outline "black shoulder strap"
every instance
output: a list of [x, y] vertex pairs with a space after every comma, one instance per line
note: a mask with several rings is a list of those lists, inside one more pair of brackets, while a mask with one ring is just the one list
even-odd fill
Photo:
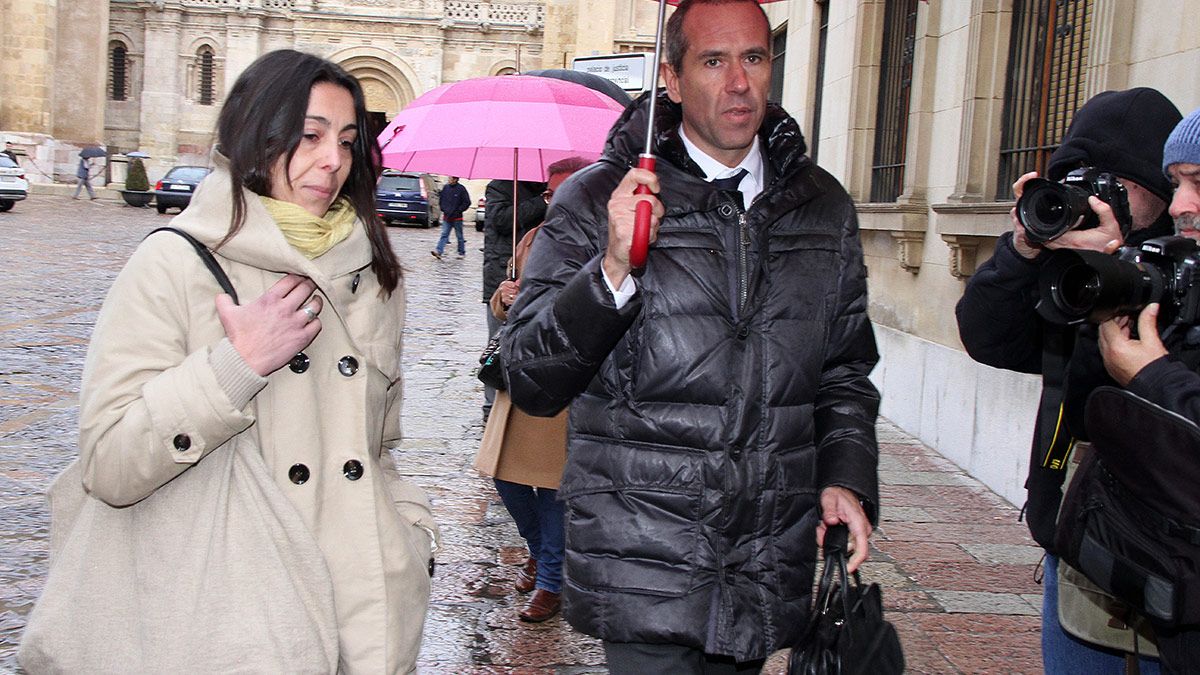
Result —
[[190, 243], [225, 293], [231, 297], [235, 304], [239, 304], [237, 293], [227, 275], [217, 262], [210, 250], [202, 243], [189, 234], [179, 229], [171, 227], [162, 227], [151, 231], [147, 236], [163, 231], [172, 232], [184, 238]]

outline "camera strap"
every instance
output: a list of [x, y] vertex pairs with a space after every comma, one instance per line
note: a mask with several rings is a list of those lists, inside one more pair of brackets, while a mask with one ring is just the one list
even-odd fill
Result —
[[1038, 446], [1041, 451], [1040, 467], [1053, 471], [1065, 471], [1067, 459], [1076, 441], [1065, 425], [1065, 383], [1068, 361], [1073, 345], [1073, 330], [1065, 330], [1046, 325], [1043, 334], [1043, 350], [1042, 361], [1043, 389], [1039, 405]]

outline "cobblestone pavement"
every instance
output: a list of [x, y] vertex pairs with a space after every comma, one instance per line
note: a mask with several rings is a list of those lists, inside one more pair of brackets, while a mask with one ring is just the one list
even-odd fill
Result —
[[[429, 492], [448, 544], [440, 558], [419, 666], [422, 673], [603, 673], [604, 654], [596, 640], [574, 633], [559, 617], [541, 625], [523, 625], [515, 616], [521, 601], [510, 591], [523, 551], [518, 534], [488, 482], [472, 471], [471, 462], [480, 437], [481, 388], [470, 373], [485, 339], [484, 306], [480, 301], [480, 235], [468, 228], [468, 256], [437, 261], [430, 254], [437, 230], [393, 229], [392, 240], [404, 263], [410, 293], [405, 341], [405, 442], [398, 450], [401, 466]], [[51, 479], [76, 453], [78, 380], [92, 323], [110, 282], [142, 235], [170, 218], [110, 201], [91, 202], [36, 195], [0, 216], [0, 514], [0, 671], [15, 668], [15, 645], [46, 574], [48, 525], [43, 496]], [[1032, 544], [1013, 507], [885, 420], [879, 421], [883, 518], [864, 577], [882, 583], [889, 617], [900, 632], [912, 673], [1040, 673], [1039, 630], [1040, 586], [1033, 581], [1040, 551]], [[769, 660], [766, 672], [782, 672], [783, 653]]]

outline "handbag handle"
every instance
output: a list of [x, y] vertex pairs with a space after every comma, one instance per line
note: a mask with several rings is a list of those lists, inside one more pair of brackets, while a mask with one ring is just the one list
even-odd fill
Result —
[[[824, 569], [819, 583], [816, 610], [821, 613], [827, 612], [833, 600], [834, 581], [835, 574], [841, 591], [838, 595], [843, 606], [843, 616], [849, 616], [850, 608], [849, 594], [847, 593], [849, 576], [847, 569], [848, 528], [843, 523], [827, 528], [823, 543]], [[859, 579], [856, 571], [854, 576], [857, 585]]]

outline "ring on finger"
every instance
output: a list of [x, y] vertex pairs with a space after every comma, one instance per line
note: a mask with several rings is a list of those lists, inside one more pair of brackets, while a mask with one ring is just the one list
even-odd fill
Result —
[[307, 317], [307, 322], [310, 322], [317, 318], [317, 313], [310, 305], [306, 304], [302, 309]]

